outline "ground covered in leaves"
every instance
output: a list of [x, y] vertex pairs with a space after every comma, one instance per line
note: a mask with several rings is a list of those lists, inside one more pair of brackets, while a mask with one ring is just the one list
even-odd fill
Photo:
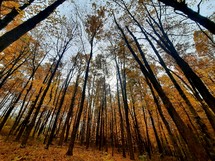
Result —
[[84, 146], [75, 146], [74, 151], [74, 155], [70, 157], [65, 155], [67, 150], [67, 146], [59, 147], [54, 145], [50, 146], [49, 150], [44, 149], [44, 145], [40, 142], [34, 142], [30, 141], [30, 142], [26, 148], [20, 148], [20, 144], [16, 142], [12, 141], [6, 141], [5, 143], [5, 137], [0, 136], [0, 161], [22, 161], [26, 160], [27, 161], [129, 161], [129, 158], [123, 158], [120, 154], [116, 154], [112, 157], [111, 154], [103, 152], [93, 149], [86, 150]]
[[[102, 152], [98, 150], [90, 148], [88, 151], [84, 146], [82, 146], [76, 145], [74, 149], [74, 155], [72, 156], [66, 156], [67, 146], [60, 147], [55, 145], [51, 145], [48, 150], [45, 149], [43, 144], [39, 141], [29, 141], [28, 146], [25, 148], [20, 148], [20, 143], [12, 141], [13, 140], [5, 141], [5, 137], [4, 137], [0, 135], [0, 161], [130, 161], [129, 156], [127, 158], [123, 158], [122, 155], [117, 152], [112, 157], [110, 153]], [[167, 157], [164, 157], [161, 161], [174, 161], [175, 159]], [[160, 161], [162, 159], [155, 156], [152, 159], [152, 161]], [[136, 155], [136, 161], [138, 160], [139, 161], [139, 159]]]

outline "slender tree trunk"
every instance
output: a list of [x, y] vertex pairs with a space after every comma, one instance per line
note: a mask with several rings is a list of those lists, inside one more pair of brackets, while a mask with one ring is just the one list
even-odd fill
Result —
[[143, 155], [144, 149], [143, 143], [144, 143], [142, 139], [142, 136], [141, 136], [138, 122], [136, 114], [136, 110], [134, 98], [133, 93], [131, 87], [132, 86], [129, 86], [131, 98], [133, 110], [133, 116], [134, 128], [136, 132], [137, 141], [139, 153], [139, 155]]
[[60, 54], [55, 66], [47, 83], [47, 85], [44, 90], [41, 97], [40, 101], [39, 101], [35, 112], [33, 117], [31, 121], [27, 127], [24, 133], [24, 135], [21, 143], [21, 147], [23, 148], [25, 147], [31, 132], [35, 124], [36, 119], [38, 115], [44, 101], [44, 100], [49, 88], [50, 88], [51, 84], [52, 81], [54, 77], [60, 63], [67, 48], [67, 46], [69, 42], [68, 40], [65, 45], [63, 50], [61, 54]]
[[27, 81], [23, 88], [20, 92], [16, 98], [11, 104], [8, 109], [8, 110], [0, 124], [0, 131], [1, 131], [4, 125], [8, 119], [11, 113], [20, 99], [22, 95], [22, 94], [25, 90], [25, 89], [30, 81], [31, 77], [27, 80]]
[[2, 110], [4, 108], [6, 103], [10, 100], [13, 94], [12, 95], [11, 90], [13, 88], [15, 84], [14, 84], [11, 89], [10, 88], [9, 91], [3, 96], [5, 97], [1, 96], [3, 97], [0, 103], [0, 110]]
[[[191, 153], [192, 157], [198, 160], [203, 160], [201, 159], [209, 160], [208, 155], [207, 155], [205, 150], [198, 141], [193, 133], [184, 123], [176, 111], [174, 107], [162, 89], [161, 85], [159, 83], [156, 79], [155, 77], [150, 70], [149, 66], [146, 64], [144, 65], [147, 65], [147, 69], [150, 71], [147, 71], [145, 67], [139, 59], [130, 45], [129, 41], [127, 39], [123, 30], [115, 20], [116, 24], [118, 28], [122, 34], [125, 42], [132, 55], [135, 59], [139, 65], [142, 72], [151, 82], [162, 100], [164, 105], [165, 105], [167, 110], [169, 114], [172, 118], [178, 129], [181, 135], [186, 142], [188, 146]], [[145, 61], [144, 59], [144, 63], [147, 63], [146, 59]]]
[[178, 10], [182, 12], [186, 15], [192, 20], [198, 23], [207, 29], [212, 33], [215, 34], [215, 23], [208, 18], [200, 15], [199, 12], [196, 12], [194, 11], [190, 8], [189, 8], [185, 2], [186, 1], [182, 1], [178, 2], [180, 1], [170, 0], [157, 0], [160, 1], [165, 4], [165, 5], [170, 6], [174, 8], [174, 10]]
[[100, 141], [100, 137], [99, 133], [100, 129], [100, 124], [101, 120], [100, 122], [101, 116], [101, 107], [100, 104], [98, 108], [97, 106], [98, 110], [97, 122], [96, 133], [96, 146], [98, 146]]
[[62, 109], [66, 94], [68, 87], [72, 77], [71, 76], [71, 72], [73, 71], [72, 68], [69, 72], [65, 81], [65, 86], [61, 87], [63, 88], [62, 96], [60, 100], [59, 105], [55, 118], [51, 131], [50, 135], [48, 139], [48, 141], [45, 147], [45, 149], [48, 149], [50, 144], [51, 144], [53, 139], [54, 135], [55, 132], [57, 127], [57, 123], [61, 110]]
[[112, 96], [110, 86], [109, 84], [109, 89], [110, 101], [111, 115], [110, 130], [111, 135], [110, 133], [111, 137], [110, 135], [111, 141], [112, 153], [112, 157], [114, 154], [114, 138], [115, 140], [114, 135], [114, 122], [116, 124], [115, 120], [114, 119], [114, 113], [112, 103]]
[[49, 119], [52, 112], [52, 110], [48, 110], [46, 116], [45, 116], [43, 121], [38, 131], [37, 138], [39, 137], [45, 128], [45, 126], [47, 123]]
[[116, 62], [118, 77], [119, 75], [120, 86], [121, 84], [122, 95], [124, 106], [125, 118], [126, 124], [127, 138], [129, 149], [130, 155], [130, 159], [133, 160], [134, 160], [134, 152], [131, 133], [130, 129], [130, 125], [129, 121], [128, 112], [129, 108], [128, 110], [129, 107], [128, 104], [126, 88], [126, 77], [125, 72], [124, 70], [123, 77], [123, 82], [122, 80], [118, 64]]
[[[175, 87], [179, 93], [181, 97], [182, 97], [186, 104], [192, 114], [193, 118], [198, 126], [201, 132], [201, 138], [202, 136], [205, 143], [203, 143], [208, 145], [204, 147], [207, 149], [210, 148], [209, 152], [210, 151], [213, 151], [213, 149], [211, 145], [213, 144], [214, 140], [211, 138], [206, 126], [202, 121], [198, 114], [187, 97], [184, 92], [176, 81], [175, 79], [170, 72], [165, 63], [159, 54], [156, 48], [149, 38], [146, 35], [146, 38], [150, 44], [152, 48], [157, 56], [160, 62], [160, 63], [165, 70], [167, 74], [173, 83]], [[187, 115], [189, 119], [190, 119], [189, 115]], [[191, 123], [192, 125], [192, 121], [190, 121]], [[194, 124], [193, 127], [195, 128]], [[205, 107], [204, 109], [206, 109]], [[209, 145], [211, 146], [208, 146]]]
[[32, 114], [39, 99], [40, 95], [41, 94], [43, 89], [42, 88], [41, 86], [39, 92], [35, 97], [35, 98], [34, 102], [33, 100], [29, 108], [28, 112], [26, 116], [22, 122], [19, 126], [16, 132], [17, 133], [18, 131], [18, 134], [16, 136], [15, 141], [19, 141], [25, 129], [26, 129], [29, 122], [30, 118]]
[[73, 107], [74, 109], [76, 94], [77, 96], [79, 82], [80, 74], [78, 74], [76, 80], [73, 93], [71, 100], [70, 107], [66, 117], [65, 123], [64, 124], [60, 135], [60, 139], [58, 145], [61, 146], [63, 145], [65, 131], [67, 126], [68, 129], [69, 119], [70, 121], [71, 117], [73, 112]]
[[152, 114], [150, 110], [148, 110], [148, 111], [152, 125], [153, 130], [154, 132], [157, 145], [159, 153], [162, 154], [163, 152], [163, 147], [162, 147], [160, 139], [158, 135], [157, 129], [156, 129], [154, 120], [152, 116]]
[[25, 63], [27, 59], [25, 60], [16, 66], [15, 66], [17, 62], [14, 64], [12, 66], [8, 71], [4, 77], [2, 79], [0, 83], [0, 90], [2, 87], [6, 82], [10, 76], [14, 73], [16, 72], [14, 71], [16, 71]]
[[101, 114], [100, 118], [101, 116], [100, 121], [100, 126], [99, 131], [100, 129], [99, 134], [99, 150], [102, 151], [103, 150], [104, 140], [104, 98], [100, 101], [102, 101], [101, 106], [101, 112], [100, 116]]
[[[147, 21], [147, 22], [153, 30], [159, 40], [158, 40], [151, 34], [144, 31], [143, 27], [139, 26], [144, 35], [147, 37], [146, 33], [154, 40], [158, 43], [158, 45], [174, 59], [183, 72], [189, 82], [194, 89], [196, 88], [196, 90], [200, 93], [204, 100], [213, 111], [215, 114], [215, 98], [209, 91], [205, 85], [195, 72], [192, 69], [187, 62], [186, 62], [180, 57], [173, 44], [169, 38], [167, 34], [164, 30], [161, 19], [160, 19], [157, 14], [158, 22], [153, 18], [149, 12], [146, 7], [145, 7], [148, 14], [149, 18]], [[155, 24], [156, 26], [158, 27], [162, 34], [159, 34], [158, 30], [156, 29], [155, 29]]]
[[180, 153], [179, 149], [179, 145], [178, 147], [177, 140], [175, 138], [175, 137], [167, 120], [164, 115], [162, 109], [161, 111], [161, 106], [158, 99], [157, 98], [154, 91], [152, 86], [150, 82], [149, 83], [148, 79], [146, 79], [148, 85], [150, 89], [154, 100], [157, 107], [158, 112], [166, 128], [170, 138], [173, 144], [177, 154], [181, 157], [182, 156], [184, 156]]
[[117, 80], [117, 96], [118, 106], [120, 118], [120, 122], [121, 136], [122, 147], [123, 157], [126, 157], [125, 143], [124, 128], [123, 121], [123, 117], [121, 109], [120, 97], [119, 92], [119, 79], [118, 81], [119, 77], [119, 68], [116, 60], [116, 56], [115, 59], [115, 61], [116, 65], [118, 78], [116, 78]]
[[47, 109], [45, 107], [42, 112], [40, 114], [37, 120], [37, 124], [36, 122], [35, 127], [32, 135], [33, 139], [35, 135], [39, 129], [40, 125], [42, 121], [42, 118]]
[[88, 91], [89, 91], [89, 95], [90, 99], [89, 101], [90, 103], [89, 102], [88, 113], [87, 127], [86, 138], [86, 149], [88, 149], [90, 144], [91, 135], [92, 119], [92, 108], [94, 103], [93, 99], [94, 93], [93, 91], [94, 87], [95, 75], [93, 78], [92, 84], [92, 88], [91, 86], [92, 90], [92, 93], [90, 93], [90, 87]]
[[83, 112], [84, 112], [83, 116], [82, 125], [80, 133], [80, 143], [81, 147], [85, 142], [86, 130], [86, 124], [87, 116], [87, 112], [88, 102], [86, 106], [87, 107], [85, 107]]
[[11, 129], [10, 130], [9, 135], [8, 133], [8, 137], [7, 140], [12, 133], [13, 135], [13, 133], [19, 124], [22, 117], [25, 111], [26, 111], [31, 99], [32, 98], [34, 93], [31, 94], [27, 103], [26, 105], [26, 100], [29, 93], [32, 87], [32, 84], [31, 84], [26, 93], [23, 100], [20, 110]]
[[87, 83], [89, 71], [90, 66], [90, 62], [93, 54], [93, 42], [94, 38], [95, 34], [90, 41], [91, 48], [89, 60], [88, 59], [87, 65], [84, 81], [83, 89], [81, 99], [80, 106], [78, 111], [77, 120], [75, 122], [72, 133], [71, 138], [71, 140], [66, 155], [73, 155], [73, 151], [75, 140], [79, 125], [81, 117], [82, 112], [83, 110], [85, 98], [85, 94]]
[[146, 108], [145, 110], [144, 106], [142, 106], [143, 116], [144, 121], [145, 125], [145, 127], [146, 131], [145, 129], [146, 135], [146, 150], [149, 156], [149, 159], [151, 159], [151, 152], [152, 154], [151, 149], [152, 149], [151, 146], [151, 141], [149, 136], [149, 132], [147, 120], [146, 115]]
[[107, 92], [106, 81], [106, 77], [104, 77], [104, 86], [103, 84], [104, 92], [104, 113], [105, 111], [104, 116], [104, 127], [105, 125], [104, 130], [104, 138], [105, 152], [108, 152], [108, 120], [107, 105]]

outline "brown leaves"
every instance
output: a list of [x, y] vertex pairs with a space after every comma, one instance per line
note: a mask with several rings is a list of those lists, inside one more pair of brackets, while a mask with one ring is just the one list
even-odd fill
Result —
[[200, 56], [201, 56], [207, 53], [208, 51], [208, 45], [207, 45], [209, 41], [208, 40], [207, 36], [203, 33], [200, 31], [195, 31], [194, 34], [194, 38], [196, 49]]
[[66, 151], [66, 146], [62, 147], [51, 146], [48, 150], [44, 149], [43, 143], [38, 141], [33, 143], [33, 145], [29, 145], [28, 148], [19, 148], [19, 143], [15, 142], [9, 142], [11, 141], [5, 142], [3, 141], [4, 137], [0, 136], [0, 160], [3, 161], [32, 160], [51, 161], [55, 160], [60, 161], [70, 161], [68, 160], [75, 161], [109, 161], [107, 160], [111, 161], [118, 160], [116, 161], [124, 160], [122, 161], [127, 161], [130, 159], [122, 158], [120, 154], [115, 154], [113, 158], [109, 153], [98, 152], [100, 151], [93, 149], [85, 150], [85, 147], [75, 146], [74, 152], [74, 156], [69, 157], [65, 155]]
[[103, 19], [105, 15], [105, 9], [104, 7], [100, 7], [97, 11], [96, 9], [96, 14], [92, 15], [88, 15], [87, 18], [85, 25], [86, 29], [86, 31], [91, 38], [94, 37], [96, 37], [98, 40], [100, 37], [100, 35], [103, 31], [102, 26], [103, 28], [103, 21], [104, 21]]

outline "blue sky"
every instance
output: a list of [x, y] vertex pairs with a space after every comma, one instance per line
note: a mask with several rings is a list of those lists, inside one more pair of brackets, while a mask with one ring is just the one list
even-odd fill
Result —
[[[58, 9], [62, 14], [67, 16], [70, 17], [72, 12], [73, 10], [74, 12], [74, 5], [71, 4], [71, 1], [75, 2], [75, 3], [78, 7], [80, 11], [83, 15], [89, 13], [90, 13], [90, 9], [92, 8], [92, 5], [90, 4], [95, 3], [99, 5], [104, 4], [109, 0], [67, 0], [66, 2], [61, 5]], [[204, 16], [208, 16], [208, 17], [212, 15], [215, 11], [215, 0], [203, 0], [200, 10], [200, 14]], [[197, 11], [197, 4], [198, 4], [200, 0], [189, 0], [188, 2], [187, 0], [189, 7], [190, 7], [194, 10]]]

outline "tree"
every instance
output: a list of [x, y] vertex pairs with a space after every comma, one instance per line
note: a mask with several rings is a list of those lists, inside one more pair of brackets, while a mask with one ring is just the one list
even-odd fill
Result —
[[[168, 6], [170, 6], [174, 8], [174, 10], [178, 10], [185, 14], [186, 15], [192, 20], [198, 23], [207, 29], [213, 34], [215, 34], [215, 23], [206, 17], [200, 15], [198, 10], [198, 12], [193, 11], [192, 9], [188, 7], [185, 0], [180, 1], [174, 0], [157, 0], [163, 3]], [[200, 2], [198, 5], [200, 5], [201, 1]]]
[[[4, 18], [0, 20], [0, 30], [1, 30], [7, 26], [10, 22], [14, 20], [14, 18], [22, 12], [23, 12], [24, 9], [31, 5], [34, 1], [35, 0], [30, 0], [23, 3], [25, 4], [21, 5], [23, 6], [17, 7], [12, 8], [12, 10], [4, 16]], [[0, 1], [0, 7], [2, 2], [3, 1]]]
[[[154, 0], [136, 1], [112, 0], [104, 7], [98, 8], [98, 2], [92, 3], [93, 11], [85, 16], [80, 13], [81, 7], [76, 13], [71, 15], [72, 22], [67, 23], [66, 18], [58, 19], [59, 14], [53, 17], [49, 17], [29, 34], [24, 35], [0, 53], [0, 128], [4, 133], [10, 127], [7, 139], [15, 138], [16, 142], [21, 139], [21, 147], [25, 147], [29, 138], [36, 139], [42, 139], [46, 149], [50, 146], [62, 145], [68, 142], [69, 146], [66, 155], [73, 155], [73, 149], [77, 143], [89, 150], [96, 149], [102, 152], [110, 152], [114, 156], [116, 150], [124, 156], [133, 159], [137, 156], [152, 159], [159, 156], [162, 161], [171, 158], [181, 160], [214, 160], [214, 138], [215, 120], [213, 108], [213, 100], [209, 100], [214, 96], [214, 46], [209, 31], [199, 31], [191, 29], [186, 18], [184, 22], [171, 11], [172, 7], [167, 7], [160, 2]], [[25, 9], [21, 12], [1, 30], [3, 34], [11, 31], [22, 22], [27, 22], [21, 17], [25, 12], [36, 15], [43, 9], [60, 0], [48, 0], [48, 5], [39, 4], [29, 0], [30, 4], [25, 0], [3, 1], [1, 16], [2, 20], [15, 9], [27, 5]], [[198, 86], [198, 80], [200, 80], [203, 86]], [[34, 10], [34, 6], [39, 6], [38, 10]], [[49, 36], [55, 41], [50, 41]]]
[[[208, 157], [204, 149], [204, 147], [201, 151], [193, 145], [199, 144], [200, 147], [200, 143], [195, 139], [194, 138], [192, 133], [193, 133], [184, 123], [176, 111], [173, 105], [162, 89], [161, 85], [160, 84], [157, 80], [149, 66], [148, 63], [144, 57], [144, 55], [142, 55], [142, 57], [146, 66], [146, 68], [140, 60], [135, 53], [135, 52], [131, 46], [123, 30], [119, 25], [115, 18], [115, 22], [118, 28], [123, 36], [125, 42], [127, 46], [134, 58], [137, 62], [140, 67], [141, 70], [147, 79], [148, 78], [153, 85], [163, 102], [163, 103], [166, 107], [170, 115], [174, 121], [181, 135], [187, 143], [192, 154], [192, 157], [197, 159], [201, 160], [201, 158], [208, 158]], [[197, 152], [200, 155], [196, 156]], [[140, 48], [138, 48], [139, 50], [139, 52], [141, 52]]]
[[68, 130], [70, 126], [70, 121], [73, 111], [75, 105], [75, 101], [78, 91], [80, 77], [82, 72], [81, 70], [83, 70], [81, 64], [83, 62], [77, 60], [82, 58], [80, 53], [78, 53], [74, 59], [71, 59], [74, 61], [75, 67], [76, 65], [78, 69], [77, 70], [77, 74], [78, 72], [74, 87], [73, 92], [71, 99], [71, 101], [68, 112], [66, 118], [65, 122], [63, 126], [62, 131], [60, 135], [60, 139], [58, 145], [62, 146], [64, 139], [66, 142], [66, 137], [65, 139], [64, 135], [67, 127], [67, 131], [70, 131]]
[[[124, 58], [123, 62], [124, 60], [123, 65], [124, 68], [122, 74], [120, 74], [120, 70], [119, 66], [116, 61], [116, 59], [115, 59], [117, 70], [118, 75], [119, 79], [120, 86], [122, 91], [122, 96], [123, 100], [124, 108], [126, 123], [126, 127], [128, 143], [130, 155], [130, 159], [133, 160], [134, 160], [134, 155], [132, 139], [130, 127], [129, 116], [128, 118], [129, 110], [127, 95], [126, 84], [127, 79], [126, 81], [125, 66], [125, 60]], [[121, 54], [125, 54], [125, 50], [123, 48], [122, 50], [124, 53]]]
[[80, 120], [84, 105], [86, 88], [87, 84], [88, 77], [90, 66], [90, 64], [93, 54], [94, 40], [99, 33], [101, 33], [103, 24], [102, 19], [103, 15], [104, 17], [104, 12], [102, 7], [101, 10], [98, 10], [98, 15], [90, 15], [87, 20], [86, 25], [86, 30], [89, 35], [90, 39], [89, 41], [90, 43], [90, 52], [89, 59], [88, 59], [85, 73], [84, 80], [83, 88], [82, 93], [80, 105], [77, 116], [75, 124], [73, 128], [72, 135], [71, 134], [71, 139], [68, 150], [66, 154], [69, 155], [73, 155], [73, 150], [76, 136], [80, 121]]
[[7, 47], [15, 41], [17, 40], [23, 35], [32, 29], [40, 22], [47, 18], [56, 8], [64, 2], [66, 1], [64, 0], [56, 0], [55, 2], [46, 8], [42, 11], [38, 13], [38, 14], [27, 20], [15, 28], [9, 31], [0, 37], [0, 52], [1, 52]]
[[[65, 36], [63, 39], [61, 43], [62, 44], [57, 43], [57, 51], [56, 59], [55, 57], [52, 65], [50, 69], [50, 75], [46, 81], [46, 77], [44, 80], [44, 83], [47, 83], [47, 85], [44, 89], [41, 95], [41, 97], [39, 101], [35, 101], [33, 105], [35, 108], [36, 104], [38, 102], [36, 110], [31, 121], [27, 127], [24, 133], [24, 135], [21, 143], [21, 147], [25, 147], [30, 134], [35, 124], [36, 119], [38, 115], [46, 96], [49, 89], [51, 85], [52, 81], [54, 77], [57, 72], [58, 68], [59, 68], [63, 57], [68, 49], [70, 48], [71, 42], [73, 40], [76, 29], [77, 28], [71, 30], [68, 28], [66, 28], [66, 34], [68, 37]], [[63, 36], [65, 35], [59, 35], [58, 39], [60, 40], [62, 38], [59, 36]], [[60, 49], [59, 47], [60, 45]]]

